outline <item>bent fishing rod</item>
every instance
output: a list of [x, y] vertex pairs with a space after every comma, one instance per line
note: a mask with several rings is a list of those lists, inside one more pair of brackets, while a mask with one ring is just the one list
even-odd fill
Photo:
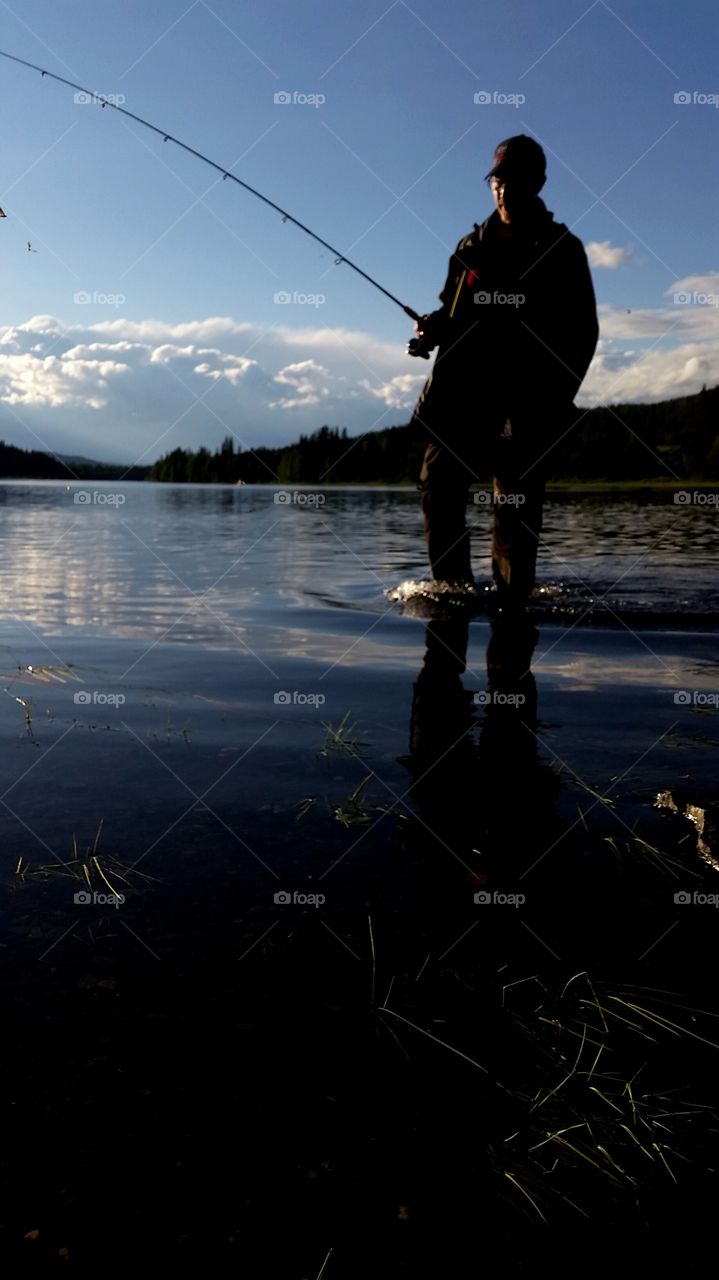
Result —
[[[268, 197], [198, 150], [112, 100], [112, 96], [97, 93], [46, 69], [0, 49], [0, 56], [39, 73], [42, 77], [46, 76], [83, 94], [103, 107], [108, 106], [158, 135], [166, 142], [171, 142], [208, 165], [222, 175], [223, 180], [231, 180], [255, 196], [282, 216], [283, 222], [291, 222], [334, 255], [336, 265], [346, 264], [398, 306], [415, 322], [419, 322], [421, 318], [418, 313], [405, 304], [365, 271], [303, 223]], [[414, 338], [409, 345], [417, 343]]]

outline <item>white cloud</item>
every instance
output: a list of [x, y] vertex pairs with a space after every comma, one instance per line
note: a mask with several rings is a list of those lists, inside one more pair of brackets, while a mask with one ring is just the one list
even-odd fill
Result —
[[260, 369], [256, 361], [240, 356], [225, 354], [215, 348], [198, 350], [198, 356], [209, 356], [210, 360], [206, 359], [192, 368], [194, 373], [215, 380], [223, 378], [232, 383], [236, 383], [251, 371]]
[[619, 350], [611, 343], [604, 344], [596, 355], [583, 386], [580, 401], [584, 403], [653, 402], [698, 392], [703, 385], [715, 385], [719, 379], [719, 335], [714, 341], [701, 344], [688, 343], [668, 349], [653, 348], [644, 352]]
[[198, 352], [194, 345], [190, 345], [185, 347], [180, 347], [175, 344], [166, 343], [159, 346], [150, 352], [149, 357], [150, 362], [156, 364], [168, 364], [174, 361], [193, 359], [197, 357]]
[[617, 268], [627, 262], [634, 259], [633, 249], [614, 246], [608, 240], [600, 242], [592, 241], [585, 246], [590, 266], [596, 268]]
[[691, 275], [679, 280], [665, 291], [667, 295], [682, 292], [719, 295], [719, 270], [701, 275]]
[[[407, 422], [429, 368], [407, 358], [401, 338], [390, 343], [358, 330], [326, 328], [313, 318], [307, 329], [257, 325], [222, 316], [171, 324], [154, 318], [134, 321], [118, 317], [92, 324], [66, 324], [49, 315], [38, 315], [20, 324], [0, 326], [0, 436], [20, 445], [125, 462], [150, 461], [176, 447], [215, 446], [230, 432], [241, 447], [285, 443], [326, 424], [346, 427], [352, 436], [380, 426]], [[669, 304], [633, 310], [600, 306], [601, 342], [578, 401], [586, 405], [601, 400], [652, 400], [692, 392], [719, 382], [719, 312], [713, 306]], [[669, 290], [709, 293], [719, 284], [719, 272], [687, 277]]]
[[145, 342], [149, 344], [174, 341], [180, 342], [185, 341], [206, 342], [211, 339], [248, 336], [257, 332], [257, 326], [247, 322], [236, 322], [230, 317], [211, 317], [201, 321], [193, 321], [173, 324], [157, 319], [134, 321], [124, 318], [98, 322], [91, 326], [93, 332], [113, 337]]
[[684, 339], [710, 340], [719, 334], [719, 313], [715, 307], [700, 305], [676, 305], [651, 309], [623, 309], [600, 304], [598, 311], [601, 332], [604, 337], [637, 340], [666, 338], [672, 341]]
[[333, 376], [330, 370], [311, 359], [289, 364], [275, 375], [273, 380], [275, 384], [289, 387], [294, 394], [289, 396], [285, 395], [276, 400], [269, 402], [270, 407], [278, 407], [284, 409], [318, 405], [322, 400], [330, 396], [331, 390], [336, 384], [344, 379]]
[[[99, 352], [126, 353], [134, 350], [140, 352], [144, 350], [141, 344], [125, 342], [121, 341], [117, 343], [100, 343], [96, 342], [80, 344], [69, 348], [64, 352], [64, 359], [81, 359], [96, 360]], [[30, 349], [34, 351], [43, 351], [42, 343]]]
[[373, 386], [368, 380], [362, 380], [360, 386], [372, 396], [383, 401], [388, 408], [397, 409], [412, 410], [422, 387], [426, 379], [426, 373], [422, 374], [400, 374], [377, 387]]
[[83, 360], [52, 356], [30, 358], [26, 355], [0, 355], [0, 399], [9, 405], [15, 406], [80, 407], [98, 410], [107, 407], [110, 390], [109, 378], [131, 372], [127, 364], [111, 360]]

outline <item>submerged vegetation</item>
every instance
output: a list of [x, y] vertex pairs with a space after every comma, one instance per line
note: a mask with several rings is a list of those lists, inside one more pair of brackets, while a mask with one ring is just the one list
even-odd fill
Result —
[[122, 900], [127, 889], [132, 887], [131, 875], [148, 882], [153, 878], [136, 870], [132, 866], [121, 862], [113, 855], [101, 853], [100, 844], [104, 820], [100, 820], [93, 842], [83, 849], [79, 846], [75, 832], [72, 837], [72, 857], [66, 861], [59, 858], [52, 862], [34, 865], [23, 854], [19, 857], [14, 874], [22, 881], [35, 877], [42, 879], [50, 877], [68, 878], [78, 882], [89, 891], [108, 890], [111, 895]]

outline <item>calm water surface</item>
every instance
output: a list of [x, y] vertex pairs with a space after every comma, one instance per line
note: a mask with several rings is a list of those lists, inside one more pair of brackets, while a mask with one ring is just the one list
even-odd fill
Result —
[[[342, 625], [338, 611], [351, 610], [399, 620], [400, 609], [389, 604], [385, 592], [407, 579], [428, 576], [418, 495], [411, 489], [280, 490], [276, 487], [243, 487], [10, 481], [0, 484], [2, 624], [7, 633], [29, 627], [42, 636], [82, 635], [188, 643], [235, 649], [249, 629], [284, 630], [285, 642], [326, 625], [331, 609], [334, 629]], [[538, 609], [580, 619], [595, 600], [617, 613], [642, 614], [649, 625], [710, 620], [719, 613], [719, 518], [715, 504], [674, 504], [673, 492], [638, 495], [565, 494], [548, 499], [538, 573]], [[474, 568], [479, 585], [489, 586], [489, 511], [469, 506], [468, 518], [474, 526]]]

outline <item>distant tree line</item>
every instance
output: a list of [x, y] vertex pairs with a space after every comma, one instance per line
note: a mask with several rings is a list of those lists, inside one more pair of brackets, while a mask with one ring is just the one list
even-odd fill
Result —
[[[231, 435], [215, 451], [175, 449], [149, 467], [126, 467], [26, 450], [0, 442], [0, 478], [139, 480], [182, 483], [278, 483], [283, 484], [380, 483], [387, 484], [416, 483], [426, 440], [416, 428], [397, 425], [350, 438], [346, 428], [324, 426], [294, 443], [278, 448], [237, 449]], [[551, 453], [551, 480], [573, 481], [670, 480], [719, 480], [719, 386], [697, 394], [652, 404], [621, 404], [588, 410]]]
[[351, 439], [346, 428], [323, 426], [309, 436], [302, 435], [297, 443], [275, 448], [258, 447], [252, 450], [235, 449], [232, 437], [227, 437], [218, 451], [212, 452], [203, 447], [196, 452], [176, 449], [151, 466], [149, 479], [159, 481], [209, 483], [235, 483], [239, 480], [249, 483], [400, 483], [415, 480], [421, 461], [421, 444], [409, 438], [408, 427], [391, 427]]
[[70, 481], [76, 479], [114, 480], [122, 477], [129, 480], [146, 479], [149, 467], [125, 467], [119, 464], [104, 464], [88, 459], [63, 457], [38, 450], [28, 451], [0, 441], [0, 479], [60, 479]]
[[[552, 452], [550, 480], [603, 481], [669, 479], [719, 480], [719, 386], [697, 394], [652, 404], [625, 404], [590, 409]], [[155, 481], [235, 484], [239, 479], [247, 483], [417, 483], [425, 442], [420, 432], [408, 426], [395, 426], [349, 438], [346, 428], [324, 426], [293, 444], [275, 448], [237, 449], [229, 435], [217, 451], [176, 449], [156, 462], [150, 469], [148, 478]]]

